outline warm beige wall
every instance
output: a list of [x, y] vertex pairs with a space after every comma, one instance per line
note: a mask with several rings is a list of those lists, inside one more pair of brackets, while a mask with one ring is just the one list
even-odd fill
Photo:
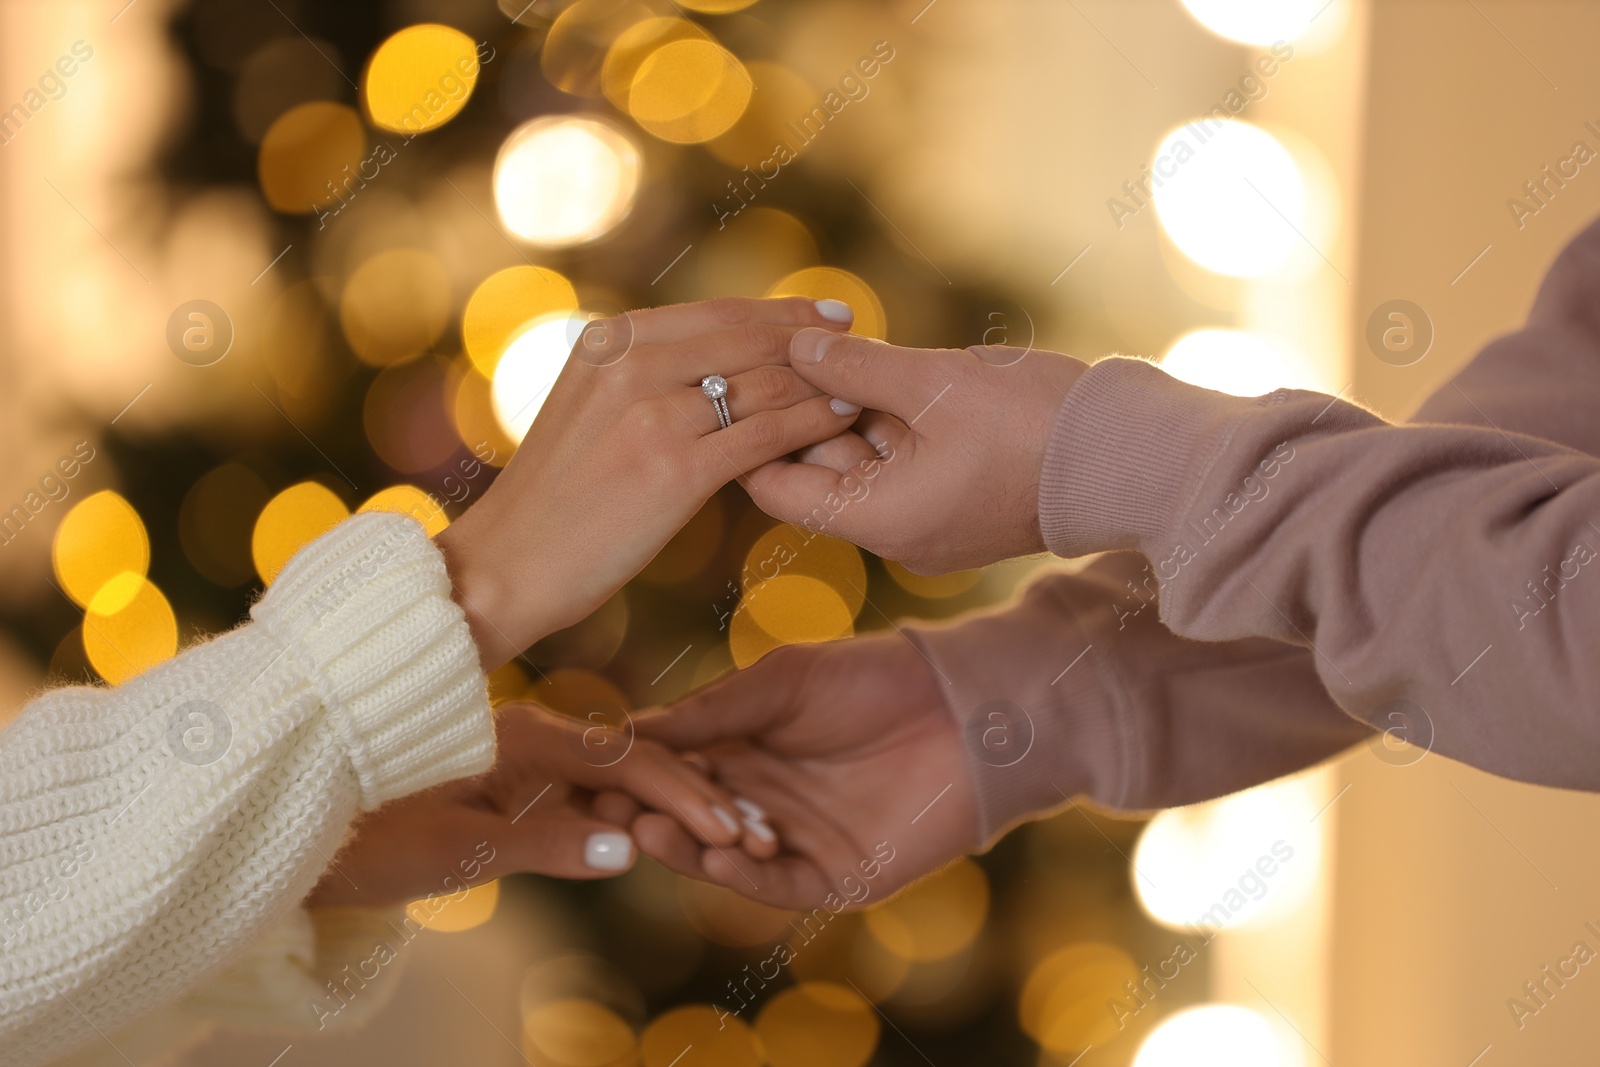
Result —
[[[1580, 136], [1600, 150], [1600, 140], [1582, 129], [1585, 119], [1600, 119], [1600, 69], [1592, 62], [1592, 43], [1600, 37], [1600, 7], [1591, 3], [1515, 0], [1377, 0], [1374, 13], [1356, 322], [1356, 393], [1390, 415], [1405, 415], [1485, 342], [1519, 324], [1545, 267], [1569, 237], [1600, 211], [1600, 168], [1588, 168], [1519, 233], [1504, 203], [1546, 163], [1555, 163]], [[1588, 967], [1519, 1033], [1505, 1004], [1540, 968], [1567, 956], [1580, 937], [1600, 952], [1600, 940], [1582, 930], [1585, 920], [1600, 920], [1600, 859], [1592, 845], [1600, 799], [1505, 783], [1433, 756], [1406, 768], [1385, 765], [1363, 751], [1343, 767], [1352, 789], [1341, 799], [1330, 1059], [1341, 1064], [1464, 1067], [1486, 1047], [1483, 1067], [1589, 1062], [1600, 1011], [1600, 967]], [[1367, 312], [1394, 296], [1412, 299], [1429, 311], [1438, 333], [1432, 353], [1412, 368], [1394, 369], [1378, 362], [1358, 342]], [[1459, 282], [1450, 283], [1487, 245], [1491, 250]], [[1540, 703], [1530, 695], [1526, 709], [1531, 724]]]

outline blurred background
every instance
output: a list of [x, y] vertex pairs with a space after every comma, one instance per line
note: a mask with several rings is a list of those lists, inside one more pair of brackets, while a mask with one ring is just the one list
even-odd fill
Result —
[[[801, 294], [847, 300], [861, 332], [914, 345], [994, 344], [1159, 358], [1179, 377], [1246, 396], [1289, 384], [1342, 394], [1401, 419], [1488, 340], [1519, 323], [1550, 258], [1600, 207], [1600, 177], [1525, 188], [1600, 134], [1600, 75], [1590, 58], [1600, 7], [1567, 0], [369, 0], [0, 0], [0, 708], [13, 709], [46, 684], [120, 680], [235, 622], [295, 549], [355, 509], [400, 509], [439, 530], [481, 494], [531, 421], [580, 324], [596, 314], [723, 294]], [[1600, 979], [1573, 978], [1535, 998], [1525, 985], [1600, 938], [1593, 798], [1501, 782], [1427, 753], [1425, 726], [1409, 725], [1311, 773], [1208, 805], [1131, 820], [1072, 806], [885, 903], [803, 940], [789, 916], [677, 878], [650, 863], [601, 886], [519, 878], [484, 887], [428, 918], [388, 1007], [361, 1033], [331, 1038], [218, 1035], [185, 1064], [532, 1064], [538, 1067], [842, 1067], [977, 1064], [1100, 1065], [1537, 1064], [1575, 1060], [1591, 1041]], [[740, 612], [733, 610], [785, 532], [726, 490], [593, 619], [547, 640], [492, 680], [497, 698], [532, 696], [570, 713], [657, 705], [788, 642], [821, 640], [1002, 602], [1050, 560], [925, 579], [822, 538]], [[797, 958], [739, 1019], [718, 1029], [731, 987], [787, 940]]]

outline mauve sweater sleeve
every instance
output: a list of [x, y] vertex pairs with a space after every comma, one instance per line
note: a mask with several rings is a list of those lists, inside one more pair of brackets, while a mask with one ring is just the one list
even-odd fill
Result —
[[[1595, 679], [1568, 663], [1583, 604], [1554, 602], [1578, 581], [1600, 539], [1568, 495], [1564, 520], [1527, 526], [1558, 489], [1593, 492], [1588, 472], [1548, 441], [1600, 456], [1600, 227], [1598, 222], [1568, 246], [1547, 276], [1525, 329], [1493, 343], [1423, 406], [1417, 420], [1488, 428], [1464, 437], [1439, 428], [1404, 435], [1350, 407], [1296, 393], [1243, 402], [1178, 385], [1148, 368], [1117, 361], [1089, 374], [1091, 395], [1069, 397], [1057, 425], [1040, 497], [1051, 548], [1070, 554], [1109, 534], [1138, 551], [1101, 555], [1078, 573], [1046, 576], [1005, 612], [911, 633], [946, 681], [951, 711], [968, 727], [984, 837], [1079, 793], [1115, 808], [1151, 808], [1215, 797], [1313, 764], [1382, 728], [1399, 724], [1439, 750], [1492, 770], [1552, 784], [1594, 785], [1595, 731], [1580, 710], [1525, 735], [1493, 701], [1543, 672], [1542, 662], [1567, 666], [1545, 702], [1581, 706]], [[1131, 419], [1100, 391], [1109, 389], [1137, 408], [1144, 375], [1182, 410], [1208, 409], [1177, 424], [1198, 451], [1181, 452], [1156, 418], [1130, 416], [1141, 430], [1109, 473], [1094, 452], [1110, 452], [1085, 411], [1106, 431]], [[1521, 641], [1541, 618], [1555, 622], [1538, 658], [1498, 668], [1467, 705], [1440, 708], [1433, 696], [1456, 693], [1499, 650], [1522, 656]], [[1485, 653], [1465, 674], [1428, 678], [1410, 664], [1410, 648], [1423, 643], [1436, 663], [1475, 630]], [[1110, 529], [1127, 510], [1115, 500], [1152, 491], [1159, 483], [1169, 489], [1152, 507], [1167, 514], [1159, 533]], [[1452, 613], [1448, 646], [1430, 628], [1427, 598], [1442, 592], [1438, 613]], [[1258, 449], [1272, 444], [1254, 463], [1242, 463], [1237, 429]], [[1557, 557], [1508, 576], [1554, 543]], [[1460, 596], [1461, 566], [1485, 587]], [[1424, 491], [1413, 508], [1393, 497], [1412, 485]], [[1169, 609], [1181, 587], [1208, 594]], [[1205, 485], [1220, 496], [1221, 513], [1203, 507]], [[1383, 546], [1387, 530], [1396, 530], [1403, 552]], [[1273, 443], [1258, 435], [1268, 425], [1284, 429]], [[1152, 452], [1165, 452], [1147, 473], [1139, 466]], [[1242, 632], [1269, 636], [1197, 641]], [[1478, 501], [1471, 486], [1498, 489]], [[1501, 630], [1520, 638], [1494, 647]], [[1499, 752], [1506, 733], [1521, 742]]]

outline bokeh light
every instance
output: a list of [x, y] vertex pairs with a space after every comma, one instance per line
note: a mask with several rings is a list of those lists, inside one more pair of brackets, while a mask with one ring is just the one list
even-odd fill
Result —
[[328, 101], [311, 101], [291, 108], [272, 123], [261, 141], [258, 157], [258, 177], [262, 192], [271, 208], [287, 214], [308, 214], [347, 195], [361, 179], [360, 168], [367, 151], [367, 138], [360, 117], [352, 107]]
[[679, 902], [685, 917], [701, 935], [716, 943], [736, 947], [764, 946], [787, 937], [792, 933], [790, 922], [795, 913], [756, 902], [718, 885], [685, 878], [678, 881]]
[[1184, 6], [1200, 23], [1221, 36], [1243, 43], [1263, 46], [1284, 41], [1292, 41], [1301, 35], [1331, 0], [1181, 0]]
[[707, 14], [726, 14], [742, 10], [752, 5], [757, 0], [680, 0], [681, 6], [689, 10]]
[[532, 425], [566, 363], [573, 345], [588, 320], [581, 316], [557, 314], [536, 321], [521, 332], [504, 351], [493, 372], [492, 397], [495, 414], [500, 427], [512, 440], [520, 442]]
[[873, 1057], [882, 1027], [873, 1006], [849, 987], [827, 982], [805, 982], [779, 992], [763, 1005], [755, 1026], [771, 1067], [863, 1067]]
[[456, 893], [426, 898], [411, 903], [406, 909], [406, 916], [433, 932], [446, 933], [467, 931], [482, 925], [493, 917], [498, 903], [500, 886], [498, 881], [491, 881]]
[[496, 206], [505, 227], [521, 239], [545, 247], [565, 247], [599, 239], [617, 226], [631, 212], [640, 180], [641, 165], [638, 150], [623, 133], [599, 119], [554, 115], [519, 126], [502, 145], [494, 167], [493, 187]]
[[86, 608], [105, 584], [126, 571], [141, 577], [147, 573], [150, 560], [150, 541], [143, 522], [129, 502], [114, 491], [102, 490], [84, 498], [72, 508], [57, 529], [52, 548], [52, 560], [56, 578], [64, 592], [79, 606]]
[[307, 544], [350, 516], [347, 507], [339, 497], [320, 483], [307, 481], [289, 487], [272, 498], [263, 509], [256, 521], [251, 540], [251, 554], [258, 575], [265, 584], [271, 584], [291, 557]]
[[426, 351], [441, 337], [448, 323], [451, 306], [451, 284], [443, 266], [433, 254], [417, 249], [393, 249], [373, 255], [350, 276], [340, 303], [340, 322], [349, 345], [362, 361], [379, 367], [414, 359]]
[[421, 524], [429, 537], [435, 536], [449, 526], [449, 519], [438, 501], [420, 488], [410, 485], [398, 485], [381, 490], [359, 506], [357, 512], [382, 512], [403, 515], [414, 519]]
[[1285, 341], [1261, 333], [1220, 329], [1201, 329], [1186, 334], [1175, 342], [1161, 360], [1161, 368], [1174, 377], [1191, 384], [1241, 397], [1260, 396], [1280, 388], [1290, 388], [1331, 391], [1326, 375], [1318, 365]]
[[984, 573], [981, 569], [957, 571], [939, 575], [917, 575], [895, 561], [884, 560], [885, 569], [894, 582], [910, 593], [923, 599], [943, 599], [958, 596], [970, 591], [983, 579]]
[[272, 122], [292, 107], [312, 101], [336, 101], [346, 86], [338, 74], [342, 66], [338, 49], [330, 42], [318, 39], [310, 40], [296, 36], [267, 42], [252, 54], [241, 70], [234, 97], [233, 112], [238, 129], [250, 143], [259, 144]]
[[887, 338], [887, 321], [882, 303], [872, 288], [859, 276], [839, 268], [820, 266], [802, 269], [786, 276], [773, 286], [767, 295], [772, 297], [801, 296], [816, 299], [836, 299], [846, 303], [855, 311], [851, 332], [878, 339]]
[[601, 88], [607, 99], [619, 109], [626, 111], [634, 80], [641, 65], [656, 50], [672, 41], [704, 38], [706, 31], [686, 19], [669, 16], [642, 19], [630, 26], [618, 35], [607, 51], [601, 69]]
[[816, 240], [804, 223], [788, 212], [768, 207], [749, 207], [725, 225], [710, 227], [693, 257], [683, 265], [695, 275], [694, 291], [706, 294], [763, 297], [781, 280], [797, 271], [818, 264], [819, 252]]
[[1255, 788], [1214, 801], [1162, 811], [1144, 828], [1133, 855], [1134, 883], [1141, 904], [1153, 919], [1178, 929], [1215, 928], [1228, 929], [1271, 922], [1291, 914], [1314, 892], [1322, 873], [1324, 845], [1320, 823], [1314, 821], [1320, 802], [1310, 779], [1293, 779]]
[[451, 27], [435, 24], [421, 24], [398, 31], [382, 43], [370, 59], [363, 81], [363, 100], [374, 125], [387, 130], [414, 134], [436, 129], [455, 117], [470, 99], [480, 70], [475, 43], [470, 37]]
[[1115, 945], [1098, 942], [1080, 942], [1063, 947], [1044, 958], [1032, 969], [1024, 985], [1018, 1008], [1021, 1028], [1047, 1051], [1070, 1056], [1092, 1045], [1102, 1044], [1119, 1032], [1118, 1017], [1107, 1007], [1116, 999], [1126, 997], [1125, 983], [1140, 979], [1139, 967], [1126, 951]]
[[447, 365], [436, 359], [423, 359], [406, 365], [388, 368], [374, 378], [368, 388], [363, 407], [363, 424], [373, 450], [391, 467], [403, 473], [413, 473], [437, 468], [460, 448], [455, 427], [445, 406], [446, 397]]
[[969, 947], [982, 929], [988, 916], [989, 886], [984, 870], [970, 859], [962, 858], [864, 913], [867, 929], [888, 950], [911, 961], [924, 962], [946, 958]]
[[[1162, 226], [1179, 250], [1205, 268], [1229, 276], [1258, 277], [1280, 268], [1306, 239], [1307, 187], [1293, 156], [1271, 133], [1243, 121], [1202, 119], [1173, 131], [1161, 143], [1156, 152], [1154, 202]], [[1207, 131], [1204, 141], [1194, 127], [1204, 124]]]
[[1175, 1013], [1162, 1021], [1143, 1041], [1132, 1067], [1288, 1067], [1270, 1023], [1257, 1012], [1240, 1006], [1216, 1004], [1200, 1006]]
[[562, 10], [550, 27], [540, 51], [540, 63], [544, 75], [550, 84], [569, 94], [592, 97], [601, 95], [603, 64], [616, 40], [632, 26], [661, 15], [647, 4], [638, 0], [577, 0]]
[[640, 1047], [643, 1067], [763, 1067], [767, 1060], [752, 1028], [736, 1016], [721, 1015], [710, 1005], [693, 1004], [671, 1009], [652, 1020], [641, 1035]]
[[251, 581], [256, 576], [250, 549], [255, 518], [273, 495], [259, 475], [243, 463], [228, 461], [199, 478], [186, 494], [179, 511], [178, 533], [185, 556], [199, 573], [216, 585], [233, 588]]
[[[775, 149], [780, 145], [788, 145], [797, 137], [788, 124], [811, 114], [813, 107], [820, 106], [821, 94], [797, 71], [778, 63], [758, 61], [748, 64], [747, 72], [754, 86], [754, 92], [744, 112], [727, 131], [707, 143], [706, 148], [721, 161], [738, 168], [749, 166], [754, 177], [752, 184], [743, 190], [744, 195], [751, 195], [765, 188], [764, 172], [770, 179], [773, 175], [772, 168], [786, 165], [786, 157]], [[741, 173], [735, 181], [740, 186], [746, 179]]]
[[536, 1005], [525, 1012], [523, 1027], [524, 1053], [534, 1067], [629, 1067], [637, 1062], [637, 1038], [632, 1026], [611, 1008], [599, 1002], [582, 998], [559, 998]]
[[477, 371], [491, 379], [508, 344], [531, 323], [561, 312], [575, 312], [580, 304], [572, 282], [556, 270], [524, 264], [498, 271], [481, 282], [468, 300], [462, 323], [463, 344]]
[[744, 113], [754, 89], [750, 76], [736, 56], [712, 40], [703, 37], [670, 40], [651, 51], [639, 64], [628, 95], [627, 111], [641, 127], [662, 140], [680, 144], [703, 143], [728, 132]]
[[117, 685], [174, 655], [177, 649], [177, 627], [175, 615], [164, 594], [139, 572], [124, 571], [104, 583], [89, 602], [82, 626], [84, 649], [91, 666], [110, 684]]

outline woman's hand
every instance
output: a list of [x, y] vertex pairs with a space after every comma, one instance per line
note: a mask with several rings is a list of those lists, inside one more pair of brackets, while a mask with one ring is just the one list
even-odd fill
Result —
[[[474, 631], [486, 671], [504, 663], [543, 636], [583, 619], [643, 567], [722, 485], [762, 465], [842, 432], [853, 420], [855, 408], [830, 408], [830, 398], [788, 367], [790, 338], [802, 327], [820, 327], [819, 334], [848, 328], [848, 309], [841, 304], [797, 299], [728, 299], [636, 312], [587, 327], [519, 450], [480, 501], [436, 539], [450, 564], [456, 595]], [[721, 430], [711, 401], [701, 392], [701, 378], [715, 374], [726, 378], [733, 426]]]
[[800, 462], [774, 461], [743, 482], [757, 504], [774, 517], [854, 542], [923, 574], [968, 568], [1046, 550], [1037, 517], [1042, 461], [1057, 411], [1086, 364], [1054, 353], [988, 346], [959, 350], [915, 350], [821, 330], [801, 330], [792, 342], [792, 364], [798, 375], [824, 393], [868, 409], [851, 432], [802, 452]]
[[491, 772], [397, 800], [362, 818], [306, 902], [312, 906], [387, 906], [462, 889], [521, 871], [575, 879], [609, 878], [631, 867], [636, 852], [629, 834], [593, 814], [593, 803], [602, 790], [614, 805], [621, 798], [660, 814], [691, 839], [712, 850], [739, 846], [753, 855], [772, 857], [777, 847], [770, 830], [739, 819], [737, 801], [686, 762], [654, 742], [588, 725], [530, 704], [513, 704], [496, 709], [497, 761]]

